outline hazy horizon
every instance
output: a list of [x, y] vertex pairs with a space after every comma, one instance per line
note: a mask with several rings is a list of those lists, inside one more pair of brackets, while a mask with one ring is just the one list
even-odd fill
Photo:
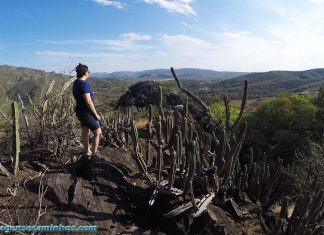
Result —
[[[188, 69], [211, 70], [217, 72], [225, 72], [244, 73], [263, 73], [275, 71], [292, 72], [296, 72], [312, 70], [320, 69], [324, 69], [324, 67], [322, 68], [313, 68], [301, 70], [277, 70], [259, 71], [226, 71], [209, 69], [199, 68], [174, 68], [175, 70]], [[96, 73], [104, 73], [111, 74], [109, 73], [128, 72], [139, 72], [149, 70], [170, 70], [171, 67], [167, 68], [158, 68], [139, 70], [125, 70], [117, 71], [119, 70], [113, 71], [91, 71], [91, 74]], [[40, 68], [31, 67], [21, 66], [12, 65], [4, 64], [0, 64], [0, 66], [7, 66], [21, 68], [26, 68], [30, 69], [41, 70], [47, 72], [51, 72], [67, 74], [73, 70], [73, 68], [69, 71], [61, 71], [48, 70]]]

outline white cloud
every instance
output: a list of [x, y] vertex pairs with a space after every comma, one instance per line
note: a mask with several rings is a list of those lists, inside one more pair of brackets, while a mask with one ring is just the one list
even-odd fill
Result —
[[126, 5], [126, 4], [119, 1], [109, 0], [94, 0], [92, 1], [100, 5], [105, 6], [112, 6], [119, 9], [123, 9]]
[[63, 45], [78, 45], [87, 44], [86, 40], [40, 40], [40, 42], [49, 43], [47, 44]]
[[66, 58], [70, 57], [75, 58], [90, 59], [88, 58], [97, 59], [105, 59], [113, 57], [117, 58], [119, 57], [120, 58], [124, 56], [119, 53], [104, 53], [100, 52], [82, 53], [71, 52], [63, 51], [36, 51], [35, 54], [38, 55], [46, 57], [61, 58]]
[[207, 41], [202, 39], [181, 35], [162, 35], [161, 39], [163, 46], [163, 52], [165, 57], [169, 57], [169, 64], [179, 68], [182, 67], [192, 67], [207, 68], [219, 70], [244, 71], [258, 71], [281, 70], [300, 70], [318, 67], [324, 67], [324, 36], [313, 37], [298, 41], [294, 41], [290, 40], [286, 42], [259, 37], [247, 32], [227, 32], [220, 33], [218, 39], [214, 41]]
[[188, 15], [192, 15], [194, 16], [198, 14], [194, 11], [194, 10], [191, 4], [195, 1], [193, 0], [144, 0], [144, 2], [151, 4], [157, 4], [162, 8], [166, 9], [167, 11], [172, 12]]
[[[54, 41], [50, 43], [57, 43], [56, 47], [68, 48], [64, 44], [69, 45], [69, 51], [63, 50], [49, 50], [35, 52], [37, 56], [42, 56], [42, 60], [50, 59], [52, 64], [58, 63], [64, 58], [72, 58], [78, 61], [84, 61], [92, 65], [92, 70], [97, 71], [136, 70], [159, 68], [168, 68], [172, 66], [177, 68], [190, 67], [234, 71], [247, 71], [292, 70], [301, 70], [324, 66], [324, 28], [322, 24], [315, 24], [316, 17], [309, 15], [302, 24], [298, 21], [292, 20], [285, 24], [275, 26], [266, 29], [270, 36], [266, 34], [261, 36], [249, 31], [223, 31], [208, 39], [181, 34], [165, 34], [152, 36], [147, 34], [141, 34], [132, 32], [119, 35], [116, 39], [98, 39]], [[73, 45], [82, 45], [84, 49], [82, 53], [78, 53], [79, 46], [72, 53]], [[292, 13], [287, 12], [289, 19]]]
[[143, 44], [140, 42], [146, 42], [151, 40], [153, 38], [149, 35], [145, 34], [133, 33], [132, 31], [131, 33], [127, 33], [119, 35], [120, 36], [116, 39], [98, 40], [86, 40], [88, 43], [92, 45], [103, 46], [102, 50], [103, 49], [107, 49], [115, 51], [135, 51], [144, 50], [150, 48], [150, 46], [148, 45]]
[[73, 57], [81, 55], [78, 53], [74, 53], [62, 51], [36, 51], [35, 54], [40, 56], [51, 57]]
[[147, 34], [143, 34], [131, 32], [129, 33], [125, 33], [118, 36], [118, 38], [114, 39], [91, 39], [69, 40], [51, 40], [41, 41], [49, 44], [62, 45], [83, 45], [88, 47], [92, 47], [103, 46], [99, 49], [114, 50], [126, 50], [124, 49], [131, 50], [141, 50], [149, 47], [149, 45], [143, 45], [139, 43], [144, 42], [151, 41], [152, 37], [152, 36]]
[[[90, 67], [92, 71], [105, 72], [119, 71], [126, 70], [143, 70], [147, 68], [147, 66], [155, 66], [156, 61], [152, 62], [151, 57], [145, 52], [122, 52], [112, 53], [96, 52], [80, 53], [65, 51], [36, 51], [35, 54], [42, 57], [42, 61], [46, 64], [49, 64], [53, 67], [47, 70], [55, 69], [58, 65], [62, 66], [62, 61], [74, 61], [75, 63], [80, 62], [86, 64]], [[149, 55], [155, 55], [153, 53]]]
[[197, 48], [201, 49], [208, 48], [213, 46], [213, 44], [211, 44], [202, 39], [200, 39], [188, 36], [181, 34], [177, 34], [179, 35], [162, 35], [161, 38], [162, 42], [166, 45], [170, 46], [183, 47], [185, 48], [190, 47], [193, 49], [197, 49]]
[[179, 23], [186, 28], [190, 28], [189, 24], [183, 21]]
[[[251, 33], [245, 32], [224, 32], [218, 34], [218, 38], [212, 41], [208, 41], [203, 39], [181, 34], [171, 35], [166, 34], [158, 36], [157, 44], [143, 45], [143, 47], [137, 50], [132, 46], [126, 47], [125, 45], [132, 45], [126, 43], [123, 48], [119, 50], [104, 51], [96, 49], [81, 53], [65, 51], [37, 51], [35, 54], [51, 61], [51, 64], [59, 63], [64, 59], [71, 58], [76, 61], [84, 61], [91, 65], [93, 71], [137, 70], [159, 68], [168, 68], [173, 65], [176, 68], [189, 67], [233, 71], [247, 71], [292, 70], [300, 70], [318, 67], [323, 67], [324, 55], [324, 36], [305, 38], [302, 40], [293, 41], [288, 38], [284, 41], [272, 40], [256, 36]], [[111, 44], [114, 40], [107, 41], [110, 46], [117, 47]], [[98, 40], [97, 44], [104, 44], [103, 41]], [[147, 40], [142, 42], [149, 43]]]
[[148, 41], [152, 38], [151, 37], [150, 35], [134, 33], [124, 33], [126, 34], [121, 34], [119, 37], [122, 39], [120, 40], [132, 42], [133, 41]]

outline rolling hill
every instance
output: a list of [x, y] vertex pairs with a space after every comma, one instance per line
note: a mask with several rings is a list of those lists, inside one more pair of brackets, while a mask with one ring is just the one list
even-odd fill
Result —
[[17, 67], [5, 65], [0, 65], [0, 97], [1, 101], [0, 108], [3, 108], [8, 105], [8, 101], [13, 100], [18, 100], [18, 94], [20, 94], [23, 100], [27, 103], [27, 97], [26, 92], [33, 98], [39, 97], [42, 89], [49, 85], [52, 80], [56, 80], [56, 88], [60, 84], [67, 80], [67, 76], [60, 74], [33, 69], [21, 67]]
[[[38, 102], [43, 89], [45, 93], [51, 81], [55, 80], [54, 90], [57, 89], [61, 89], [63, 83], [69, 79], [69, 76], [61, 74], [28, 68], [4, 65], [0, 65], [0, 97], [1, 101], [0, 105], [0, 109], [7, 110], [11, 100], [18, 100], [18, 94], [20, 94], [24, 102], [28, 103], [26, 92], [30, 95], [32, 99], [38, 100]], [[107, 106], [111, 101], [119, 98], [127, 89], [131, 85], [135, 83], [135, 81], [122, 79], [89, 78], [89, 82], [94, 92], [97, 99], [97, 106]]]
[[209, 85], [209, 91], [207, 92], [216, 93], [225, 92], [229, 94], [235, 96], [232, 98], [240, 98], [236, 94], [240, 94], [243, 89], [244, 84], [244, 80], [247, 80], [249, 85], [249, 98], [256, 98], [273, 96], [283, 92], [306, 93], [311, 93], [317, 91], [320, 86], [324, 84], [324, 69], [311, 69], [313, 70], [299, 71], [273, 71], [261, 73], [254, 73], [222, 81]]
[[[283, 92], [312, 93], [316, 91], [320, 86], [324, 84], [324, 69], [315, 69], [304, 71], [274, 71], [258, 73], [245, 74], [237, 77], [224, 79], [207, 78], [203, 78], [207, 73], [214, 74], [216, 73], [206, 70], [178, 69], [177, 73], [181, 80], [184, 87], [196, 94], [208, 103], [218, 100], [222, 100], [222, 96], [225, 94], [229, 95], [231, 100], [240, 100], [242, 95], [244, 80], [248, 80], [249, 86], [248, 98], [251, 99], [267, 97], [271, 97]], [[33, 98], [38, 98], [42, 90], [47, 87], [52, 80], [56, 80], [55, 87], [60, 89], [62, 83], [68, 79], [66, 75], [27, 68], [23, 68], [5, 65], [0, 65], [0, 99], [3, 101], [17, 100], [17, 95], [21, 94], [24, 99], [27, 91]], [[111, 105], [123, 94], [127, 91], [128, 87], [140, 80], [152, 79], [153, 74], [165, 74], [165, 78], [171, 78], [168, 74], [170, 70], [148, 70], [137, 73], [136, 79], [121, 79], [117, 76], [119, 72], [116, 72], [116, 78], [111, 79], [90, 77], [89, 82], [92, 87], [96, 97], [100, 106], [105, 107]], [[175, 81], [162, 78], [162, 84], [167, 90], [178, 92]], [[1, 102], [0, 109], [4, 104], [6, 102]], [[185, 79], [190, 77], [194, 79]], [[233, 76], [235, 73], [230, 72]]]
[[[107, 73], [96, 73], [90, 74], [95, 77], [110, 78], [118, 78], [141, 79], [150, 79], [154, 78], [167, 79], [173, 78], [170, 69], [153, 69], [155, 70], [133, 71], [126, 71]], [[187, 79], [187, 78], [198, 79], [227, 79], [239, 76], [249, 74], [244, 72], [236, 72], [218, 71], [201, 69], [187, 68], [183, 68], [181, 69], [176, 69], [177, 75], [182, 78]]]

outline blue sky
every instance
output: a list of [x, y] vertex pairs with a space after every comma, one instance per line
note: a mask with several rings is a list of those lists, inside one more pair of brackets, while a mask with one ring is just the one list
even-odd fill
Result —
[[68, 72], [79, 62], [87, 64], [92, 71], [103, 72], [165, 68], [173, 67], [178, 68], [192, 67], [225, 71], [240, 71], [301, 70], [324, 67], [324, 0], [132, 0], [54, 0], [1, 0], [0, 41], [0, 64], [29, 67], [59, 72]]

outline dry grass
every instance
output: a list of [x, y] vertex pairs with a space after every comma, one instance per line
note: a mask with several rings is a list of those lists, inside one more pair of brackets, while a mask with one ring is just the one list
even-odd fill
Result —
[[[280, 214], [281, 209], [281, 205], [278, 204], [274, 206], [270, 209], [274, 212], [274, 213], [278, 215], [279, 214]], [[291, 205], [289, 206], [288, 207], [288, 218], [290, 218], [293, 212], [294, 208], [295, 205]]]
[[146, 118], [140, 118], [136, 120], [135, 119], [135, 124], [137, 128], [145, 128], [147, 123], [148, 123], [148, 119]]
[[250, 235], [263, 235], [264, 233], [260, 225], [260, 223], [258, 219], [252, 219], [254, 220], [250, 220], [243, 222], [242, 226], [243, 228], [243, 234]]

